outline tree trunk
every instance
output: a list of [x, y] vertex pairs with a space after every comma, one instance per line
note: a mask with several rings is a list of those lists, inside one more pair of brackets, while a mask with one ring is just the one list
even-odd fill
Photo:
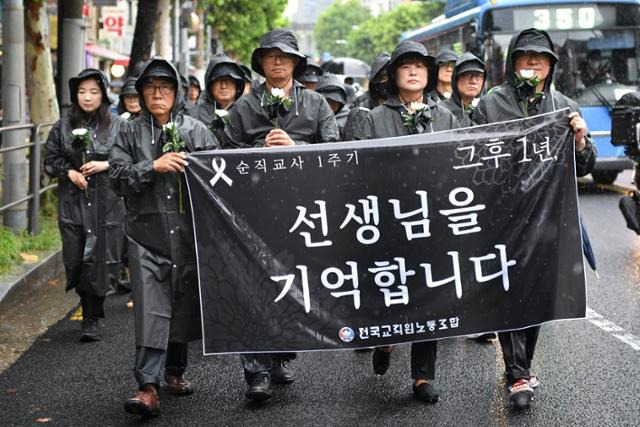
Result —
[[169, 25], [170, 21], [169, 19], [171, 10], [171, 0], [158, 0], [158, 12], [159, 14], [155, 29], [155, 33], [154, 40], [155, 38], [156, 53], [166, 59], [170, 58], [170, 39], [171, 29]]
[[149, 59], [153, 42], [155, 25], [158, 19], [159, 7], [158, 9], [159, 2], [155, 0], [139, 0], [133, 40], [130, 57], [130, 66], [128, 67], [127, 76], [131, 75], [136, 69], [136, 65]]
[[53, 122], [59, 119], [59, 107], [57, 102], [50, 47], [50, 34], [48, 17], [46, 11], [46, 2], [39, 0], [25, 0], [25, 27], [26, 81], [31, 121], [33, 123]]

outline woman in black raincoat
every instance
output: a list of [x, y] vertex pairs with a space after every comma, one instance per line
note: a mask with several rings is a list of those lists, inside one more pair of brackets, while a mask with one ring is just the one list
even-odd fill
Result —
[[[449, 110], [429, 99], [428, 92], [436, 85], [437, 71], [433, 58], [422, 45], [411, 41], [406, 41], [399, 44], [393, 52], [387, 67], [388, 77], [388, 88], [391, 95], [384, 104], [373, 109], [363, 124], [362, 135], [363, 139], [389, 138], [411, 134], [434, 132], [458, 128], [458, 123]], [[430, 381], [434, 380], [437, 348], [437, 340], [411, 343], [411, 368], [413, 381], [413, 394], [423, 402], [433, 403], [438, 401], [439, 396]], [[376, 374], [383, 375], [389, 368], [392, 346], [376, 348], [373, 354], [373, 367]], [[406, 119], [407, 115], [412, 115], [413, 119], [410, 123]]]
[[233, 106], [235, 101], [243, 95], [244, 87], [244, 73], [241, 67], [233, 60], [229, 57], [223, 54], [215, 54], [209, 62], [205, 75], [205, 93], [201, 99], [199, 104], [192, 110], [193, 117], [199, 120], [207, 126], [214, 134], [220, 142], [224, 135], [224, 128], [229, 118], [228, 113]]
[[181, 395], [192, 393], [191, 384], [182, 377], [187, 365], [188, 342], [200, 338], [201, 332], [195, 248], [192, 222], [185, 181], [181, 173], [186, 165], [186, 152], [215, 149], [219, 146], [212, 133], [200, 122], [184, 114], [184, 102], [178, 73], [169, 62], [159, 57], [154, 57], [147, 62], [136, 83], [136, 88], [141, 95], [143, 113], [123, 129], [118, 136], [110, 157], [110, 176], [112, 185], [125, 200], [127, 211], [125, 224], [128, 241], [128, 258], [134, 302], [136, 355], [134, 373], [140, 388], [135, 396], [127, 401], [125, 407], [127, 412], [146, 416], [158, 414], [160, 410], [158, 392], [163, 361], [165, 366], [165, 379], [170, 393]]
[[196, 76], [191, 75], [188, 77], [189, 87], [188, 96], [189, 100], [192, 104], [197, 105], [201, 92], [200, 82]]
[[[549, 36], [546, 32], [533, 29], [527, 29], [513, 37], [508, 48], [505, 70], [506, 82], [490, 93], [482, 97], [473, 115], [473, 119], [476, 123], [481, 124], [517, 119], [550, 112], [568, 107], [572, 113], [568, 116], [574, 133], [576, 168], [576, 176], [583, 176], [589, 173], [595, 164], [595, 147], [587, 129], [586, 124], [580, 115], [577, 103], [551, 88], [555, 64], [558, 59]], [[536, 326], [522, 330], [499, 333], [509, 386], [511, 402], [518, 408], [524, 408], [529, 406], [534, 394], [533, 389], [540, 385], [537, 376], [530, 371], [540, 327]], [[533, 86], [523, 81], [522, 76], [538, 80], [537, 85]]]
[[349, 112], [349, 107], [346, 106], [347, 102], [347, 94], [345, 88], [345, 84], [333, 74], [329, 73], [324, 73], [318, 80], [316, 88], [316, 91], [325, 97], [331, 109], [334, 113], [339, 132], [342, 140], [344, 140], [344, 129]]
[[69, 81], [70, 96], [72, 104], [69, 115], [55, 123], [45, 144], [44, 164], [46, 173], [52, 177], [58, 178], [59, 186], [58, 222], [62, 239], [63, 257], [67, 280], [66, 290], [75, 289], [80, 297], [83, 314], [81, 341], [88, 342], [100, 340], [98, 318], [104, 318], [103, 304], [106, 293], [117, 286], [122, 263], [124, 232], [122, 227], [125, 212], [123, 201], [110, 189], [107, 171], [109, 166], [108, 159], [116, 135], [125, 123], [123, 119], [110, 112], [110, 105], [107, 96], [107, 79], [101, 71], [94, 69], [86, 69]]
[[454, 114], [461, 127], [468, 127], [473, 125], [472, 120], [472, 114], [477, 102], [479, 102], [479, 97], [483, 92], [487, 74], [485, 68], [484, 62], [469, 52], [465, 52], [457, 60], [451, 80], [452, 94], [450, 98], [441, 103]]
[[436, 62], [438, 69], [438, 74], [437, 83], [429, 94], [429, 95], [434, 102], [439, 102], [450, 98], [452, 91], [451, 81], [453, 72], [458, 56], [451, 50], [447, 49], [443, 49], [436, 55]]
[[350, 141], [358, 138], [358, 135], [364, 121], [372, 109], [384, 103], [389, 96], [387, 89], [387, 75], [386, 68], [391, 56], [386, 52], [382, 52], [373, 61], [369, 78], [368, 90], [355, 99], [349, 111], [344, 128], [343, 141]]
[[129, 121], [138, 117], [141, 111], [138, 92], [135, 90], [136, 77], [128, 77], [124, 83], [119, 96], [118, 113], [124, 119]]

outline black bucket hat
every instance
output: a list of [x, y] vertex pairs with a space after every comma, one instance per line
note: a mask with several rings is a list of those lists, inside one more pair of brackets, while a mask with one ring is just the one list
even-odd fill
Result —
[[138, 93], [135, 87], [136, 82], [138, 78], [132, 77], [128, 77], [125, 81], [123, 85], [120, 93], [120, 97], [127, 95], [138, 95]]
[[201, 90], [201, 88], [200, 83], [197, 77], [193, 75], [191, 75], [188, 77], [189, 85], [191, 86], [195, 86], [197, 87], [200, 92]]
[[294, 77], [301, 75], [306, 67], [306, 56], [302, 54], [298, 51], [298, 45], [297, 40], [293, 32], [287, 29], [276, 29], [269, 32], [262, 37], [259, 48], [255, 49], [252, 54], [251, 61], [251, 65], [252, 69], [264, 77], [264, 72], [259, 61], [259, 56], [266, 50], [275, 48], [280, 50], [284, 53], [297, 57], [299, 61], [295, 68], [293, 73]]
[[323, 74], [323, 70], [320, 66], [314, 63], [309, 61], [308, 57], [306, 67], [302, 75], [298, 77], [298, 81], [303, 82], [318, 83], [319, 79]]
[[540, 53], [546, 53], [552, 58], [554, 63], [559, 59], [552, 46], [548, 34], [544, 31], [531, 28], [532, 29], [522, 30], [513, 50], [512, 55], [514, 55], [518, 52], [525, 52], [530, 51]]
[[315, 91], [321, 94], [327, 99], [340, 103], [343, 107], [347, 102], [347, 92], [344, 84], [338, 77], [331, 73], [324, 73], [318, 80], [318, 85]]
[[451, 62], [455, 63], [458, 59], [458, 57], [454, 51], [448, 49], [444, 49], [440, 51], [439, 51], [437, 55], [436, 56], [436, 63], [439, 67], [440, 66], [445, 63]]
[[78, 88], [81, 82], [90, 78], [97, 80], [97, 81], [102, 93], [102, 103], [110, 103], [107, 92], [108, 82], [107, 78], [103, 72], [97, 69], [91, 68], [87, 68], [80, 72], [77, 76], [70, 78], [68, 83], [69, 87], [71, 102], [78, 105], [77, 96]]
[[408, 56], [414, 56], [422, 59], [426, 62], [428, 73], [428, 82], [424, 92], [426, 93], [434, 89], [437, 85], [438, 67], [433, 56], [429, 54], [424, 45], [413, 41], [403, 41], [393, 51], [387, 65], [387, 73], [389, 78], [387, 84], [387, 88], [390, 93], [397, 94], [398, 90], [395, 80], [396, 76], [396, 71], [399, 65], [400, 60]]
[[389, 53], [383, 51], [383, 52], [378, 55], [374, 60], [372, 64], [371, 69], [369, 80], [371, 82], [379, 82], [383, 78], [386, 71], [387, 66], [391, 57]]

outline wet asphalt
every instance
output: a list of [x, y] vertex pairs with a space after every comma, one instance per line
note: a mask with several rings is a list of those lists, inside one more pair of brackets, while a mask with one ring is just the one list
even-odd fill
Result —
[[[288, 386], [276, 386], [273, 399], [263, 404], [255, 404], [244, 399], [245, 385], [238, 356], [202, 356], [200, 343], [191, 344], [189, 366], [186, 376], [193, 382], [196, 392], [188, 397], [174, 397], [161, 390], [161, 417], [143, 421], [124, 412], [124, 402], [136, 389], [132, 368], [134, 354], [133, 313], [125, 307], [126, 295], [107, 298], [102, 342], [87, 344], [78, 343], [80, 321], [70, 319], [73, 312], [47, 330], [12, 366], [0, 374], [0, 425], [120, 426], [125, 425], [319, 425], [552, 426], [640, 426], [640, 238], [626, 228], [618, 207], [621, 188], [599, 189], [589, 184], [581, 185], [580, 204], [598, 261], [600, 280], [588, 271], [587, 284], [590, 319], [550, 323], [543, 327], [533, 365], [541, 382], [531, 408], [520, 413], [509, 408], [501, 353], [496, 341], [488, 345], [464, 338], [442, 340], [439, 345], [436, 386], [441, 393], [440, 402], [431, 405], [418, 402], [411, 397], [408, 344], [394, 349], [391, 368], [385, 376], [376, 376], [371, 369], [371, 354], [348, 351], [304, 353], [293, 363], [297, 373], [296, 381]], [[40, 309], [36, 306], [29, 309], [38, 318]]]

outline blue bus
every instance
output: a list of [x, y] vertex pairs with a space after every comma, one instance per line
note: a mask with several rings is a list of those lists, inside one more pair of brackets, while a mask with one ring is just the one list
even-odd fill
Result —
[[633, 163], [625, 156], [624, 147], [616, 147], [610, 144], [611, 108], [622, 95], [638, 89], [640, 70], [640, 0], [592, 1], [552, 0], [548, 1], [522, 0], [448, 0], [444, 14], [434, 19], [430, 25], [404, 33], [401, 39], [417, 41], [425, 45], [430, 52], [436, 52], [446, 47], [460, 53], [467, 49], [486, 61], [488, 73], [488, 88], [504, 82], [504, 65], [508, 44], [513, 35], [524, 29], [534, 27], [546, 31], [550, 34], [560, 58], [556, 68], [555, 83], [556, 89], [577, 101], [597, 145], [598, 159], [592, 175], [595, 181], [601, 183], [612, 183], [620, 171], [633, 167]]

